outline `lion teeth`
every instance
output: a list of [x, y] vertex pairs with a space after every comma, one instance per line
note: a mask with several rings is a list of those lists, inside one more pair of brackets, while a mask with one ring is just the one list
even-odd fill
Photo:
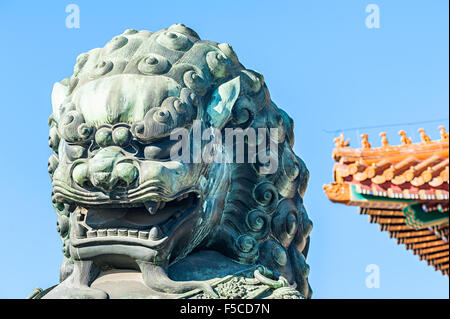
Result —
[[158, 210], [161, 204], [161, 202], [149, 201], [145, 202], [144, 205], [145, 207], [151, 215], [155, 215]]
[[74, 227], [74, 231], [77, 238], [83, 238], [87, 235], [86, 234], [87, 229], [83, 227], [80, 223], [75, 223]]
[[137, 238], [138, 236], [138, 230], [128, 230], [128, 235], [129, 237], [133, 237]]
[[161, 228], [160, 230], [159, 226], [153, 226], [150, 230], [149, 235], [149, 239], [153, 240], [157, 240], [160, 239], [161, 235]]
[[138, 236], [141, 239], [148, 239], [149, 235], [149, 232], [147, 231], [139, 231]]
[[163, 232], [159, 226], [155, 225], [156, 226], [152, 226], [150, 230], [121, 229], [109, 229], [87, 230], [84, 236], [76, 236], [80, 239], [92, 239], [100, 237], [127, 237], [136, 238], [144, 240], [154, 240], [152, 241], [160, 240], [163, 236]]
[[98, 229], [97, 231], [97, 235], [98, 237], [102, 237], [107, 236], [107, 230], [105, 229]]
[[128, 230], [126, 229], [118, 229], [118, 235], [121, 236], [128, 236]]
[[90, 230], [88, 231], [87, 232], [87, 238], [92, 238], [97, 237], [97, 231], [95, 230]]
[[107, 235], [110, 236], [117, 236], [118, 232], [118, 230], [116, 229], [108, 229], [107, 231]]

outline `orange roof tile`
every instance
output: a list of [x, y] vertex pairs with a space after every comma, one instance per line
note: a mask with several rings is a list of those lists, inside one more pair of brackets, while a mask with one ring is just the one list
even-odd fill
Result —
[[382, 132], [382, 147], [374, 148], [366, 144], [368, 136], [363, 133], [363, 148], [351, 149], [348, 140], [344, 142], [344, 136], [335, 139], [336, 147], [333, 152], [333, 157], [337, 163], [334, 167], [334, 183], [324, 186], [325, 192], [332, 201], [343, 203], [348, 203], [350, 200], [348, 184], [358, 185], [358, 190], [365, 194], [398, 199], [416, 199], [426, 201], [449, 200], [449, 141], [448, 134], [441, 126], [441, 140], [431, 141], [421, 128], [422, 142], [412, 143], [406, 136], [404, 131], [400, 131], [402, 145], [392, 146], [387, 142], [386, 134]]

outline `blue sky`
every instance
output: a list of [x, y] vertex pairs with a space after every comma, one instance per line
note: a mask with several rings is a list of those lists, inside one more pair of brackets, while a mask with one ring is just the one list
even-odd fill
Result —
[[[449, 80], [448, 1], [317, 0], [287, 1], [169, 1], [72, 1], [80, 7], [80, 29], [68, 29], [65, 25], [67, 1], [18, 1], [0, 0], [0, 102], [3, 118], [0, 128], [2, 144], [0, 192], [3, 196], [0, 211], [3, 226], [0, 235], [0, 298], [24, 298], [36, 287], [46, 288], [58, 282], [58, 268], [62, 259], [61, 244], [56, 229], [56, 220], [50, 200], [51, 186], [47, 171], [47, 161], [50, 151], [47, 145], [47, 119], [51, 112], [50, 96], [53, 83], [71, 75], [76, 57], [87, 50], [105, 45], [111, 38], [129, 28], [144, 29], [154, 31], [181, 22], [196, 30], [203, 39], [231, 43], [244, 66], [263, 73], [274, 101], [294, 118], [296, 140], [295, 151], [308, 165], [312, 177], [304, 200], [314, 225], [308, 261], [311, 267], [310, 282], [316, 298], [449, 298], [449, 280], [401, 247], [358, 212], [358, 208], [329, 203], [321, 185], [331, 182], [333, 162], [331, 158], [334, 134], [325, 131], [349, 128], [406, 123], [398, 126], [346, 132], [353, 146], [358, 146], [358, 133], [369, 133], [373, 145], [379, 145], [378, 131], [386, 131], [392, 144], [399, 143], [397, 130], [404, 129], [418, 142], [417, 128], [424, 127], [433, 139], [440, 137], [436, 126], [443, 124], [448, 129]], [[366, 6], [372, 2], [380, 7], [380, 29], [369, 29], [365, 26]], [[377, 264], [380, 270], [380, 288], [367, 288], [365, 284], [368, 264]], [[440, 119], [444, 120], [426, 124], [405, 124]]]

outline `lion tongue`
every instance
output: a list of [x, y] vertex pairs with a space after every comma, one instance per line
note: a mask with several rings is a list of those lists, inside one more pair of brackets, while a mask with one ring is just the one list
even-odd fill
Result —
[[161, 202], [149, 201], [148, 201], [144, 203], [145, 207], [147, 210], [151, 215], [155, 215], [159, 208], [160, 208]]

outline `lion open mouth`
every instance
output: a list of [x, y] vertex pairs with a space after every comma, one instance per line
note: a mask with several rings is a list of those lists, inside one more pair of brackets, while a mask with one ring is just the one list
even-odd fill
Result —
[[84, 207], [78, 206], [72, 215], [72, 238], [71, 242], [74, 247], [80, 247], [88, 245], [105, 244], [113, 244], [117, 243], [146, 246], [151, 248], [155, 248], [167, 240], [185, 220], [189, 219], [199, 209], [201, 202], [199, 193], [190, 191], [182, 193], [172, 200], [148, 201], [136, 207], [119, 207], [115, 208], [93, 207]]

